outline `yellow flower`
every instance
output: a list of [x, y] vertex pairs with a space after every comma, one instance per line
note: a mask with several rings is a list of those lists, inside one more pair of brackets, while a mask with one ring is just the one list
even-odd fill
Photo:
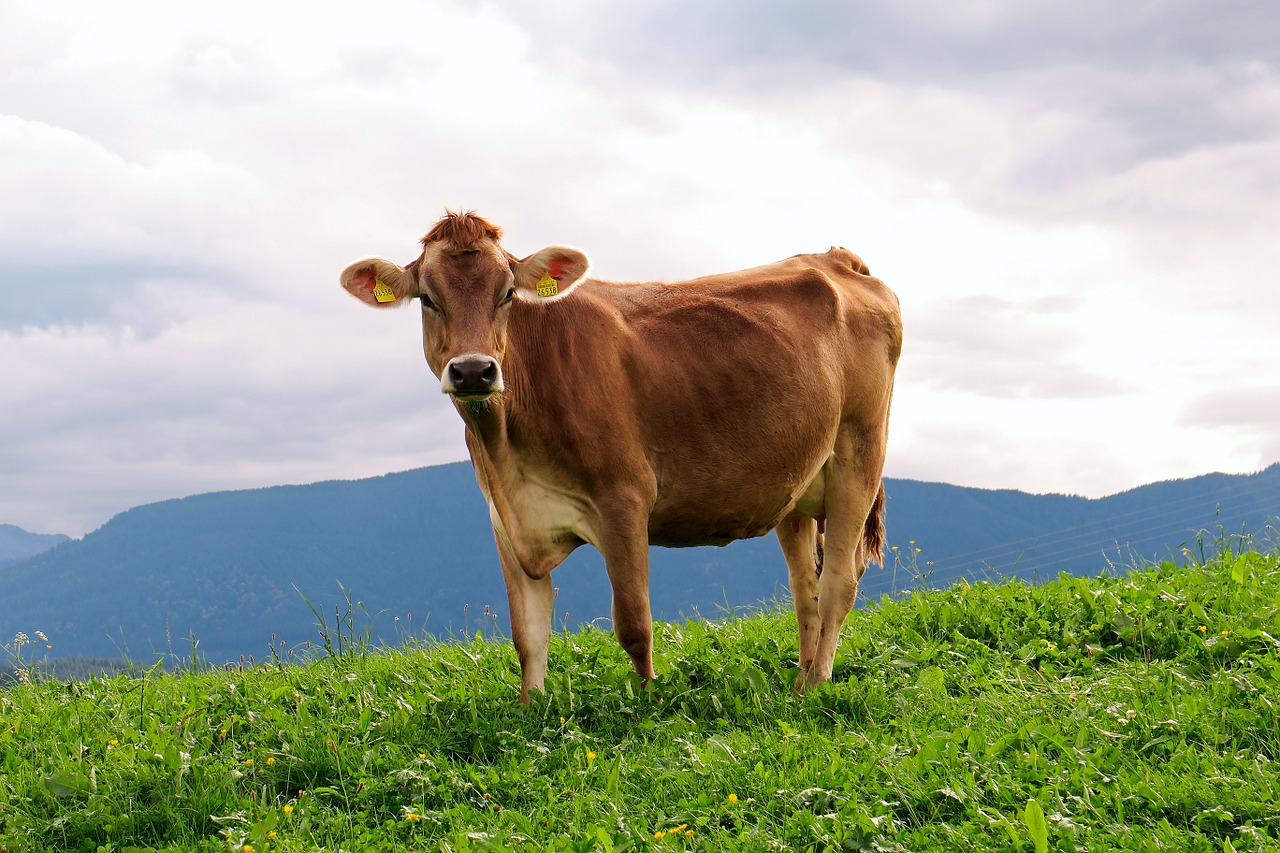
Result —
[[118, 745], [118, 740], [114, 739], [110, 739], [107, 745], [114, 746]]
[[597, 754], [592, 751], [588, 751], [586, 755], [588, 761], [593, 761], [597, 758]]
[[421, 761], [426, 759], [426, 757], [425, 753], [418, 753], [418, 757]]
[[561, 716], [559, 719], [561, 725], [562, 724], [563, 725], [566, 721], [565, 717]]
[[686, 829], [685, 834], [687, 838], [693, 838], [694, 834], [692, 830], [687, 830]]
[[677, 833], [686, 830], [688, 824], [681, 824], [675, 828], [671, 831]]
[[247, 766], [251, 766], [255, 763], [253, 758], [249, 758], [244, 760], [244, 764]]
[[253, 853], [254, 849], [253, 845], [248, 843], [244, 843], [241, 849], [247, 853]]
[[267, 834], [269, 838], [273, 838], [273, 839], [277, 837], [277, 833], [275, 830], [271, 830]]
[[1224, 630], [1219, 633], [1224, 637], [1229, 636], [1229, 632], [1228, 630]]
[[654, 833], [654, 840], [662, 840], [666, 836], [666, 832], [662, 830], [659, 830]]
[[728, 795], [728, 802], [732, 804], [738, 802], [738, 798], [735, 792]]
[[416, 821], [420, 820], [421, 816], [420, 814], [416, 812], [410, 811], [405, 814], [405, 818], [410, 821]]
[[1207, 632], [1207, 627], [1203, 625], [1199, 625], [1196, 630], [1203, 634]]
[[283, 812], [287, 815], [292, 813], [295, 807], [292, 805], [285, 805], [283, 808]]
[[272, 765], [276, 762], [275, 761], [274, 757], [268, 757], [267, 761], [266, 762], [267, 765]]

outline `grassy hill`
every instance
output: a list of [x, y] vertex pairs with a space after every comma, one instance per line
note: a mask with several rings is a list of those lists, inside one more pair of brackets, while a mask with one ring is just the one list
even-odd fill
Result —
[[517, 704], [517, 664], [509, 644], [478, 641], [373, 652], [352, 646], [314, 662], [167, 674], [157, 670], [80, 684], [35, 683], [0, 693], [0, 850], [652, 850], [1081, 851], [1116, 850], [1265, 851], [1280, 846], [1280, 558], [1234, 539], [1204, 562], [1087, 579], [1064, 576], [1043, 585], [968, 583], [874, 603], [849, 617], [832, 684], [799, 698], [788, 691], [796, 656], [793, 615], [782, 613], [658, 626], [655, 684], [642, 689], [610, 635], [593, 628], [555, 638], [547, 692], [525, 707]]
[[[485, 506], [469, 465], [462, 462], [361, 480], [206, 494], [139, 507], [121, 514], [95, 532], [1, 571], [0, 638], [42, 629], [58, 654], [109, 658], [124, 653], [139, 661], [190, 657], [190, 635], [199, 639], [199, 653], [214, 662], [264, 656], [317, 639], [315, 619], [302, 594], [330, 618], [347, 608], [339, 582], [373, 615], [373, 636], [390, 642], [410, 631], [462, 635], [508, 625], [506, 598]], [[1280, 464], [1249, 476], [1214, 475], [1151, 485], [1099, 500], [888, 480], [888, 539], [897, 547], [884, 568], [874, 568], [863, 578], [862, 601], [912, 586], [923, 573], [938, 587], [962, 578], [1053, 577], [1060, 571], [1094, 574], [1107, 560], [1161, 559], [1194, 542], [1197, 530], [1259, 530], [1280, 512]], [[653, 604], [656, 617], [669, 620], [774, 600], [786, 594], [786, 572], [778, 544], [771, 536], [719, 548], [651, 549]], [[608, 615], [610, 594], [601, 558], [585, 546], [556, 571], [556, 623], [577, 627]]]

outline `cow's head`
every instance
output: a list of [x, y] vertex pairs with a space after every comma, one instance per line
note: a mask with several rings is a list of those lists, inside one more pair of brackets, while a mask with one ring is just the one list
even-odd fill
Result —
[[405, 267], [375, 256], [351, 263], [341, 274], [342, 286], [361, 301], [378, 308], [401, 305], [414, 298], [421, 301], [424, 353], [444, 392], [461, 402], [483, 402], [504, 389], [502, 365], [507, 343], [507, 325], [511, 310], [537, 310], [537, 305], [566, 297], [586, 274], [590, 261], [582, 251], [564, 246], [552, 245], [519, 260], [500, 246], [501, 229], [473, 214], [448, 212], [421, 240], [423, 250], [419, 258]]

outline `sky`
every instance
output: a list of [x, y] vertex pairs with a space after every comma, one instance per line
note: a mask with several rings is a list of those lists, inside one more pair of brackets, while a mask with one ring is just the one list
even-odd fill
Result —
[[444, 0], [372, 0], [330, 14], [321, 7], [231, 0], [196, 10], [188, 4], [0, 1], [0, 523], [79, 537], [134, 505], [210, 491], [362, 477], [467, 458], [461, 422], [423, 361], [417, 311], [370, 311], [339, 289], [337, 275], [351, 259], [376, 254], [406, 263], [443, 209], [472, 209], [505, 228], [504, 246], [521, 257], [554, 242], [588, 251], [596, 277], [618, 280], [676, 279], [748, 267], [839, 244], [856, 251], [902, 300], [906, 341], [897, 377], [887, 475], [981, 487], [1103, 496], [1156, 480], [1257, 470], [1280, 459], [1280, 386], [1275, 365], [1280, 296], [1280, 18], [1272, 2], [839, 2], [467, 3]]

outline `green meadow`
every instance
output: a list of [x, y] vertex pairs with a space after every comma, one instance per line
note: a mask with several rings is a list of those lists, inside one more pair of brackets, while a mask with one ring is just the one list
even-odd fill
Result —
[[372, 649], [359, 641], [354, 620], [332, 618], [314, 661], [298, 662], [290, 655], [231, 670], [190, 665], [66, 683], [31, 665], [46, 650], [35, 639], [5, 648], [29, 674], [0, 693], [0, 853], [15, 851], [711, 850], [930, 851], [1280, 851], [1280, 555], [1235, 538], [1186, 565], [1162, 564], [1085, 579], [1065, 575], [1044, 584], [966, 584], [873, 602], [849, 616], [833, 683], [799, 697], [790, 692], [796, 656], [795, 615], [782, 611], [656, 627], [658, 682], [642, 687], [609, 633], [593, 629], [554, 638], [548, 690], [525, 707], [517, 703], [518, 669], [510, 643], [479, 638]]

